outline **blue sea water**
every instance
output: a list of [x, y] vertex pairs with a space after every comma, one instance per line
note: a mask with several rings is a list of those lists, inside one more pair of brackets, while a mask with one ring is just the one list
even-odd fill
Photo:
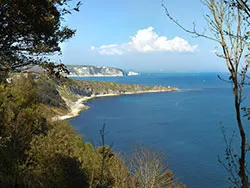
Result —
[[[106, 144], [113, 144], [113, 150], [123, 153], [130, 152], [135, 144], [139, 144], [148, 145], [156, 151], [164, 152], [166, 155], [166, 160], [170, 169], [174, 172], [177, 178], [191, 188], [219, 188], [228, 187], [227, 181], [228, 175], [226, 171], [218, 161], [218, 154], [223, 158], [225, 145], [221, 131], [221, 125], [224, 126], [228, 136], [231, 136], [232, 132], [237, 130], [234, 112], [232, 85], [223, 81], [218, 78], [216, 73], [187, 73], [165, 74], [145, 74], [140, 76], [128, 77], [82, 78], [76, 78], [81, 79], [104, 81], [113, 81], [121, 83], [139, 84], [146, 85], [170, 85], [182, 89], [176, 92], [158, 93], [151, 93], [100, 98], [88, 101], [87, 105], [91, 107], [86, 111], [82, 112], [79, 116], [69, 120], [73, 127], [77, 129], [80, 134], [84, 135], [84, 140], [96, 143], [100, 140], [99, 131], [105, 120], [107, 121], [106, 130]], [[224, 79], [229, 77], [225, 74], [220, 74]]]

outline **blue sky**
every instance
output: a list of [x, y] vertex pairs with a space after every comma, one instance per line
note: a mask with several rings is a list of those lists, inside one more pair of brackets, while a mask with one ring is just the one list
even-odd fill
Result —
[[[62, 59], [65, 64], [90, 65], [97, 65], [118, 67], [127, 70], [133, 70], [141, 72], [217, 72], [226, 71], [224, 62], [212, 53], [217, 44], [202, 38], [195, 38], [184, 32], [168, 19], [163, 8], [161, 6], [161, 0], [125, 0], [121, 1], [113, 0], [85, 0], [80, 8], [80, 12], [67, 16], [66, 21], [67, 25], [77, 30], [76, 35], [71, 39], [62, 45], [63, 54]], [[205, 7], [201, 4], [200, 0], [190, 0], [186, 1], [180, 0], [165, 0], [164, 4], [168, 7], [171, 14], [179, 20], [185, 27], [192, 28], [192, 23], [196, 21], [197, 27], [201, 31], [206, 27], [206, 23], [203, 18]]]

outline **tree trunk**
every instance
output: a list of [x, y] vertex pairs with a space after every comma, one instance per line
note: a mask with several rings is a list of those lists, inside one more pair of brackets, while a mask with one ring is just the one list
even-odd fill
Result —
[[239, 98], [239, 94], [238, 89], [237, 82], [238, 81], [234, 82], [234, 95], [235, 103], [236, 117], [238, 126], [240, 133], [241, 141], [241, 145], [239, 163], [239, 174], [241, 181], [241, 187], [243, 188], [247, 188], [248, 186], [248, 178], [246, 174], [245, 164], [246, 152], [246, 138], [244, 129], [241, 118], [241, 107], [240, 109], [241, 104]]

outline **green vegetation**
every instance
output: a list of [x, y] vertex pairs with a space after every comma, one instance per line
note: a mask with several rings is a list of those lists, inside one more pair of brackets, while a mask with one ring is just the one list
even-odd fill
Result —
[[107, 82], [87, 81], [81, 81], [68, 79], [64, 79], [64, 81], [60, 83], [61, 87], [60, 86], [60, 90], [64, 96], [68, 98], [73, 98], [72, 94], [77, 95], [84, 96], [88, 96], [102, 94], [123, 94], [126, 92], [132, 92], [130, 93], [144, 91], [156, 90], [161, 91], [159, 90], [172, 91], [176, 90], [178, 89], [173, 87], [169, 88], [162, 86], [143, 86], [135, 84], [123, 84], [112, 82]]
[[[128, 160], [136, 161], [134, 156], [141, 156], [139, 164], [157, 162], [157, 165], [144, 165], [139, 167], [133, 166], [126, 166], [127, 162], [117, 154], [113, 153], [110, 147], [106, 145], [96, 147], [88, 142], [84, 143], [81, 136], [78, 135], [66, 121], [51, 122], [51, 113], [46, 113], [43, 111], [60, 106], [64, 107], [63, 101], [58, 100], [59, 94], [53, 90], [56, 83], [71, 83], [78, 84], [82, 82], [65, 79], [54, 81], [45, 76], [41, 76], [36, 80], [31, 75], [26, 77], [22, 76], [12, 80], [11, 84], [0, 84], [0, 185], [4, 187], [106, 187], [123, 188], [132, 187], [161, 187], [161, 183], [165, 183], [163, 187], [176, 187], [174, 175], [170, 171], [166, 169], [162, 160], [158, 160], [158, 156], [152, 152], [145, 152], [149, 157], [145, 157], [144, 152], [137, 152]], [[148, 184], [141, 180], [146, 177], [138, 176], [143, 168], [147, 171], [157, 171], [157, 177], [151, 177], [155, 181]], [[45, 99], [40, 96], [53, 89]], [[106, 83], [116, 87], [114, 83]], [[53, 104], [52, 99], [58, 102]], [[183, 187], [183, 184], [177, 185]], [[96, 86], [100, 85], [95, 82]]]

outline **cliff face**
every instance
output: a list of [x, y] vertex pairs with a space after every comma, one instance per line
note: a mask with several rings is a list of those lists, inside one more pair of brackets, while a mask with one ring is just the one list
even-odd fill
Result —
[[77, 66], [71, 65], [67, 65], [68, 69], [70, 72], [70, 77], [96, 77], [113, 76], [134, 76], [139, 74], [135, 72], [128, 72], [128, 73], [120, 69], [111, 67], [95, 66], [83, 66], [79, 65]]

